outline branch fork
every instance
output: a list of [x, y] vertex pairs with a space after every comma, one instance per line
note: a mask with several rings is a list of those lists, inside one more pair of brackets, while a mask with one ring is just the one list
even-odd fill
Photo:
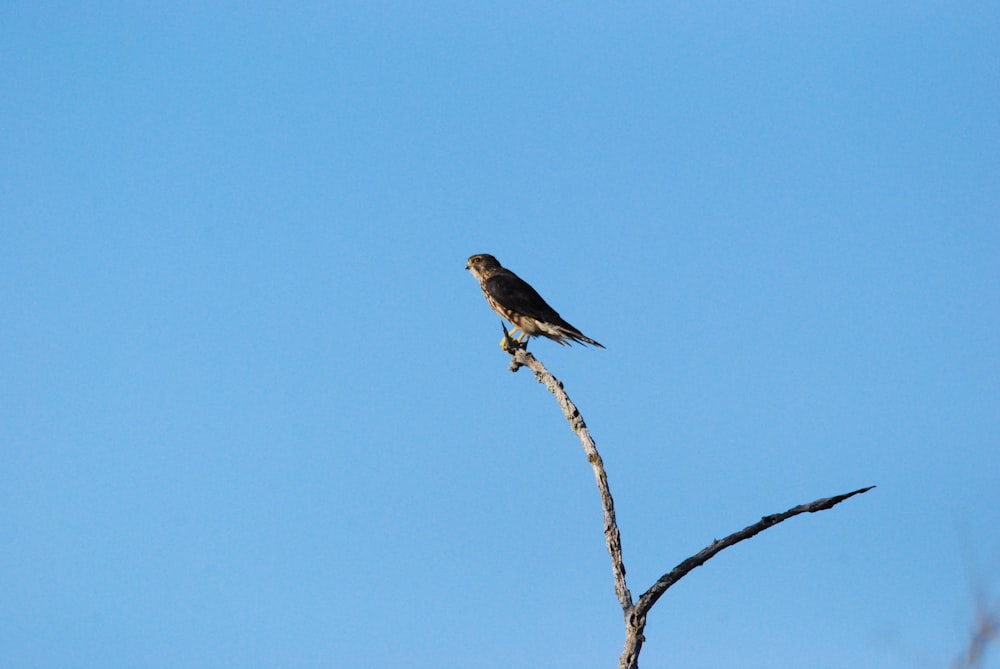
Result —
[[[648, 612], [664, 593], [683, 577], [722, 551], [792, 517], [806, 512], [813, 513], [829, 509], [853, 496], [865, 493], [876, 486], [871, 486], [796, 506], [783, 512], [764, 516], [758, 521], [720, 540], [715, 539], [704, 549], [684, 560], [673, 569], [662, 576], [634, 602], [627, 585], [620, 535], [616, 520], [614, 505], [602, 459], [581, 414], [566, 392], [563, 384], [546, 369], [543, 364], [522, 346], [504, 348], [511, 356], [510, 371], [517, 372], [522, 366], [531, 369], [539, 383], [543, 384], [554, 396], [580, 442], [594, 473], [603, 508], [605, 541], [611, 560], [616, 595], [622, 608], [625, 624], [626, 638], [618, 669], [637, 669], [639, 653], [645, 640], [644, 633]], [[505, 344], [509, 339], [505, 328]]]

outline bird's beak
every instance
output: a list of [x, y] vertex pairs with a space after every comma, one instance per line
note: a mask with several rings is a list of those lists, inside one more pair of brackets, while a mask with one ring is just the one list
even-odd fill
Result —
[[468, 261], [463, 269], [469, 270], [470, 268]]

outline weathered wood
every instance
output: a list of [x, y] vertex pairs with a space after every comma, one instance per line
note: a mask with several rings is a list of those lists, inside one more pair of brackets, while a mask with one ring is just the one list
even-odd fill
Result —
[[[607, 549], [611, 558], [615, 592], [623, 611], [626, 631], [626, 639], [619, 662], [619, 669], [638, 669], [638, 657], [645, 639], [644, 634], [647, 616], [651, 608], [672, 585], [723, 550], [799, 514], [826, 510], [851, 497], [872, 490], [873, 486], [799, 505], [784, 512], [763, 517], [757, 522], [712, 543], [694, 555], [683, 561], [659, 579], [634, 603], [628, 587], [622, 553], [621, 539], [615, 516], [614, 504], [601, 456], [581, 414], [566, 392], [563, 384], [546, 369], [543, 364], [521, 346], [503, 347], [512, 356], [510, 370], [516, 373], [522, 366], [530, 368], [535, 376], [555, 397], [563, 413], [577, 436], [592, 467], [600, 495], [604, 516], [604, 531]], [[505, 328], [505, 344], [509, 339]]]

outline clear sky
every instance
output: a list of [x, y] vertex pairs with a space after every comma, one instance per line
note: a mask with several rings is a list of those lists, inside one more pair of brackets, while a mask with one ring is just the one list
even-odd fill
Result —
[[509, 373], [498, 321], [463, 265], [471, 253], [491, 253], [535, 286], [565, 318], [608, 348], [598, 351], [533, 340], [530, 348], [566, 385], [602, 450], [616, 502], [633, 594], [712, 540], [796, 504], [874, 484], [878, 488], [825, 513], [800, 516], [724, 553], [671, 590], [650, 614], [644, 668], [944, 668], [968, 639], [977, 592], [1000, 595], [1000, 3], [685, 3], [4, 3], [0, 12], [0, 663], [7, 668], [235, 668], [594, 669], [614, 666], [624, 638], [591, 470], [552, 397], [525, 371]]

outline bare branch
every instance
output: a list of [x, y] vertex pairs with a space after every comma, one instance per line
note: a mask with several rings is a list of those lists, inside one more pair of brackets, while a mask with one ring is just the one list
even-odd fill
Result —
[[626, 583], [620, 535], [615, 516], [614, 504], [601, 457], [580, 412], [570, 399], [561, 382], [552, 375], [534, 356], [523, 349], [516, 349], [512, 354], [511, 371], [515, 372], [522, 366], [526, 366], [532, 370], [537, 380], [544, 385], [556, 398], [566, 418], [579, 439], [593, 469], [602, 504], [604, 516], [604, 530], [608, 552], [611, 557], [616, 594], [626, 617], [630, 614], [633, 606], [632, 597]]
[[978, 599], [975, 623], [967, 648], [961, 657], [952, 663], [953, 669], [974, 669], [980, 666], [983, 662], [987, 649], [1000, 634], [1000, 607], [988, 605], [985, 595], [980, 595]]
[[626, 641], [619, 663], [619, 669], [637, 669], [639, 652], [645, 640], [644, 633], [648, 611], [672, 585], [723, 550], [753, 536], [798, 514], [826, 510], [853, 496], [866, 492], [874, 486], [800, 505], [781, 513], [763, 517], [760, 521], [713, 543], [695, 555], [685, 560], [671, 571], [663, 576], [633, 604], [632, 596], [627, 586], [622, 554], [621, 539], [615, 516], [614, 505], [603, 464], [595, 443], [579, 411], [569, 398], [563, 386], [520, 342], [510, 339], [504, 326], [503, 349], [511, 355], [510, 371], [517, 372], [523, 365], [531, 369], [535, 376], [555, 397], [581, 444], [593, 469], [604, 512], [604, 527], [607, 549], [611, 558], [616, 593], [624, 614], [626, 627]]
[[749, 538], [794, 516], [807, 512], [812, 513], [829, 509], [850, 497], [867, 492], [876, 486], [871, 486], [828, 498], [824, 498], [794, 507], [782, 513], [766, 516], [756, 523], [731, 534], [722, 540], [717, 540], [701, 551], [685, 560], [671, 571], [663, 576], [641, 596], [636, 606], [636, 615], [644, 617], [664, 592], [695, 568], [699, 567], [723, 550]]

